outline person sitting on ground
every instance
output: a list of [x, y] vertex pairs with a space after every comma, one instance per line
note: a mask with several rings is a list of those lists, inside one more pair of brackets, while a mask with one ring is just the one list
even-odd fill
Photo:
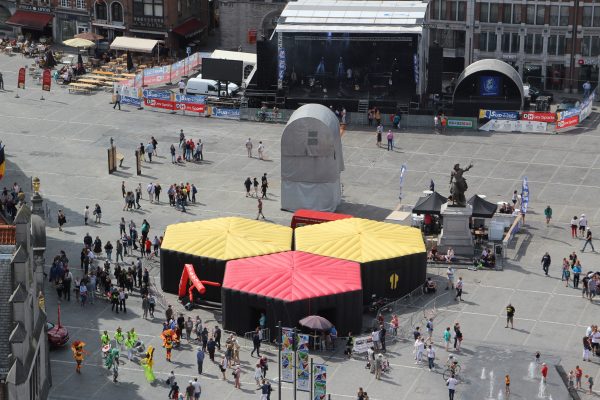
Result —
[[453, 261], [455, 257], [454, 251], [450, 246], [447, 251], [447, 253], [444, 257], [446, 262], [449, 263]]

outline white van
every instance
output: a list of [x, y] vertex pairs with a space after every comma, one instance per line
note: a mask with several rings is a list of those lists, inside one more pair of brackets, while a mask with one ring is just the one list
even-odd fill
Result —
[[[227, 96], [225, 88], [224, 83], [221, 84], [221, 94], [218, 93], [218, 82], [214, 80], [206, 79], [202, 79], [201, 75], [198, 75], [198, 77], [189, 79], [186, 86], [186, 94], [199, 95], [219, 96], [223, 97]], [[228, 86], [229, 95], [235, 95], [239, 90], [239, 86], [233, 83], [229, 83]]]

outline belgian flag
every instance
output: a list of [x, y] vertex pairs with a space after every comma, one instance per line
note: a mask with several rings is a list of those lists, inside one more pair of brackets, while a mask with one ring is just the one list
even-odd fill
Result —
[[0, 180], [4, 178], [5, 172], [6, 163], [5, 160], [5, 146], [0, 144]]

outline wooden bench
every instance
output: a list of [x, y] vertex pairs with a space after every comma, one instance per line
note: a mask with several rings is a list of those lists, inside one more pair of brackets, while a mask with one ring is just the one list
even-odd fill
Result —
[[91, 94], [91, 89], [89, 88], [74, 86], [69, 86], [69, 93], [76, 93]]
[[117, 153], [116, 155], [116, 159], [119, 163], [119, 167], [122, 167], [122, 163], [124, 160], [124, 155], [120, 153]]

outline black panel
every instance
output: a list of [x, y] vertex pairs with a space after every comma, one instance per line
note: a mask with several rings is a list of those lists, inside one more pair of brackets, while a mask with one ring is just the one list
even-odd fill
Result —
[[221, 81], [226, 81], [238, 83], [241, 83], [243, 76], [243, 61], [207, 58], [202, 58], [202, 79], [209, 79]]
[[432, 46], [429, 48], [428, 65], [428, 72], [427, 93], [442, 93], [443, 52], [443, 48], [439, 46]]
[[257, 70], [255, 76], [257, 85], [260, 90], [272, 90], [277, 84], [277, 46], [275, 41], [262, 40], [256, 42], [257, 48]]

